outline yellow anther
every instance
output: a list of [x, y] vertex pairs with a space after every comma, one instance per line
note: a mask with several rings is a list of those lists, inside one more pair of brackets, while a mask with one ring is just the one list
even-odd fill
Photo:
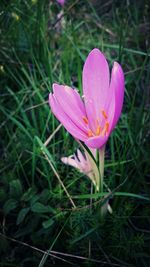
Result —
[[81, 118], [83, 119], [83, 120], [85, 124], [88, 124], [88, 120], [85, 116]]
[[100, 133], [101, 129], [99, 125], [98, 124], [96, 131], [96, 136], [100, 135]]
[[91, 130], [87, 130], [89, 131], [87, 133], [88, 137], [93, 137], [93, 134]]
[[108, 117], [105, 111], [103, 110], [102, 109], [102, 114], [105, 119], [109, 118]]
[[101, 133], [102, 136], [106, 135], [108, 133], [109, 129], [109, 124], [110, 123], [106, 122], [104, 127]]
[[107, 122], [106, 121], [105, 128], [106, 133], [108, 133], [109, 129], [109, 123]]

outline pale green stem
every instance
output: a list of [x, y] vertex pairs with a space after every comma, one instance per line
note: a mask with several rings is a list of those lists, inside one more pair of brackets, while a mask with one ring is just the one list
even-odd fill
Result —
[[[104, 183], [103, 184], [104, 172], [104, 165], [105, 149], [105, 144], [99, 151], [99, 163], [100, 179], [100, 188], [99, 188], [101, 193], [103, 193], [103, 189]], [[103, 205], [102, 205], [100, 213], [101, 213], [101, 217], [103, 220], [105, 213], [106, 215], [107, 209], [107, 203]]]
[[99, 151], [99, 164], [100, 178], [100, 190], [103, 194], [103, 184], [104, 170], [104, 164], [105, 150], [105, 144]]

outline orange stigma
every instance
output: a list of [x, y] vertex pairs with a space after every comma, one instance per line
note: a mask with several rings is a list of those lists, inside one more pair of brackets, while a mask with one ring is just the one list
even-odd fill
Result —
[[101, 133], [102, 136], [106, 135], [108, 133], [109, 129], [109, 124], [110, 123], [106, 122], [104, 127]]
[[89, 131], [87, 133], [88, 137], [93, 137], [93, 134], [91, 130], [87, 130]]
[[87, 126], [87, 136], [90, 138], [96, 136], [94, 137], [99, 136], [104, 136], [108, 134], [109, 132], [109, 123], [107, 119], [108, 117], [105, 111], [103, 110], [101, 111], [103, 116], [105, 120], [105, 122], [102, 121], [102, 126], [103, 124], [102, 128], [101, 125], [99, 121], [99, 119], [96, 119], [95, 121], [96, 125], [95, 130], [92, 131], [89, 127], [88, 125], [89, 123], [88, 118], [85, 116], [82, 117], [82, 118], [84, 122]]
[[87, 117], [83, 116], [82, 118], [85, 124], [88, 124], [88, 120]]
[[109, 129], [109, 123], [107, 122], [106, 121], [105, 128], [106, 133], [108, 133]]
[[105, 111], [103, 110], [102, 109], [102, 114], [105, 119], [105, 121], [108, 117]]
[[96, 136], [100, 135], [100, 133], [101, 129], [99, 125], [98, 124], [96, 131]]

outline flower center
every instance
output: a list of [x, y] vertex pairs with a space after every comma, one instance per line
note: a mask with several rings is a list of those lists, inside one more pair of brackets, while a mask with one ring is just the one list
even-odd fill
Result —
[[107, 119], [108, 119], [108, 117], [105, 111], [103, 110], [102, 109], [101, 113], [103, 117], [105, 122], [104, 121], [104, 125], [105, 126], [101, 127], [97, 118], [96, 122], [97, 126], [96, 125], [96, 130], [93, 132], [89, 127], [89, 122], [87, 117], [83, 116], [82, 118], [87, 127], [87, 136], [89, 137], [100, 136], [104, 136], [108, 134], [109, 130], [109, 123]]

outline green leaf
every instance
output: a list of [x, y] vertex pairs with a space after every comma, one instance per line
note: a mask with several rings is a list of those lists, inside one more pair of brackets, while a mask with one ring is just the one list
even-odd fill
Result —
[[123, 196], [137, 198], [143, 200], [149, 201], [150, 203], [150, 198], [140, 195], [132, 193], [124, 192], [115, 192], [114, 195], [119, 196]]
[[1, 110], [8, 118], [9, 119], [24, 133], [32, 142], [32, 138], [29, 132], [26, 128], [27, 127], [23, 127], [25, 126], [13, 116], [4, 111], [2, 108], [0, 108]]
[[[150, 54], [146, 52], [133, 49], [125, 48], [123, 48], [123, 51], [127, 51], [126, 52], [135, 54], [144, 56], [148, 56], [149, 58]], [[105, 47], [111, 48], [119, 50], [119, 48], [120, 50], [119, 45], [115, 45], [114, 43], [113, 45], [107, 44], [103, 44], [104, 48]]]
[[95, 163], [98, 168], [97, 163], [97, 162], [90, 149], [83, 143], [79, 141], [78, 142], [82, 149], [88, 153]]
[[19, 198], [22, 194], [22, 187], [21, 183], [19, 179], [17, 179], [12, 181], [11, 181], [9, 185], [10, 189], [10, 196], [15, 198]]
[[27, 201], [31, 200], [34, 196], [36, 192], [36, 190], [32, 188], [29, 188], [23, 195], [21, 199], [23, 201]]
[[46, 206], [39, 202], [37, 202], [32, 205], [34, 206], [31, 206], [31, 208], [32, 212], [37, 213], [46, 213], [53, 212], [53, 210], [50, 206]]
[[38, 136], [35, 136], [35, 141], [36, 139], [40, 147], [41, 151], [43, 151], [49, 159], [53, 164], [56, 168], [56, 165], [51, 155], [48, 150], [42, 142]]
[[40, 195], [40, 199], [43, 204], [44, 201], [44, 203], [48, 201], [51, 197], [51, 194], [49, 189], [44, 189], [41, 193]]
[[96, 189], [98, 192], [101, 186], [101, 178], [99, 168], [98, 161], [96, 161], [95, 157], [93, 155], [88, 147], [87, 147], [79, 141], [78, 142], [84, 151], [85, 154], [88, 161], [89, 161], [93, 171], [92, 173], [94, 174], [90, 176], [89, 177], [93, 183], [96, 187]]
[[105, 192], [101, 193], [87, 194], [76, 196], [70, 196], [74, 199], [87, 199], [92, 198], [103, 197], [107, 195], [108, 197], [119, 196], [123, 196], [137, 198], [143, 200], [145, 200], [150, 202], [150, 198], [140, 195], [138, 195], [133, 193], [123, 192], [113, 192], [111, 193]]
[[3, 208], [5, 215], [7, 215], [11, 212], [10, 211], [14, 210], [17, 206], [18, 202], [14, 199], [11, 199], [7, 200], [8, 201], [4, 204]]
[[33, 206], [37, 201], [38, 203], [39, 198], [40, 200], [40, 195], [37, 195], [33, 196], [33, 197], [30, 201], [30, 205]]
[[22, 209], [21, 209], [18, 215], [16, 224], [19, 225], [24, 219], [28, 212], [29, 212], [30, 208], [24, 208]]
[[50, 227], [52, 224], [53, 226], [54, 220], [50, 219], [47, 220], [42, 223], [44, 229], [46, 229]]
[[126, 160], [118, 162], [106, 163], [105, 164], [104, 168], [107, 169], [105, 168], [112, 167], [120, 165], [123, 165], [133, 161], [133, 159], [129, 159], [131, 160]]
[[94, 228], [93, 228], [89, 230], [85, 233], [81, 235], [77, 238], [72, 241], [71, 244], [75, 244], [75, 243], [80, 241], [81, 240], [85, 238], [87, 238], [87, 235], [88, 237], [91, 233], [95, 231], [97, 227], [96, 227]]

